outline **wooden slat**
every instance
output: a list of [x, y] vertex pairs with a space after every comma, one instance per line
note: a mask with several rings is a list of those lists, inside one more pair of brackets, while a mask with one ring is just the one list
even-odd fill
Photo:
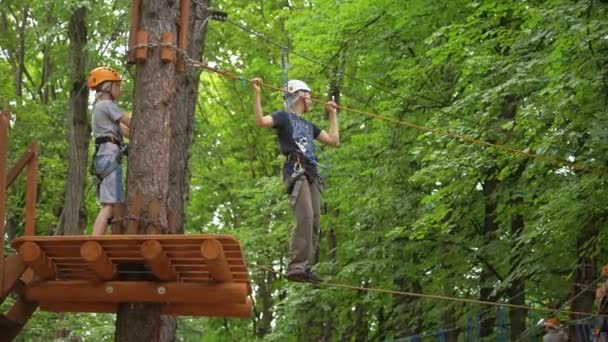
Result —
[[[152, 220], [153, 222], [157, 222], [159, 218], [160, 207], [160, 203], [157, 198], [153, 198], [148, 204], [148, 219]], [[159, 234], [161, 229], [155, 224], [145, 224], [143, 231], [147, 234]]]
[[24, 235], [31, 236], [35, 235], [35, 217], [37, 198], [37, 184], [38, 162], [38, 147], [37, 143], [33, 143], [29, 148], [29, 149], [33, 155], [29, 162], [27, 173], [26, 188], [25, 211], [25, 220]]
[[55, 271], [54, 267], [52, 263], [46, 255], [40, 248], [36, 243], [30, 242], [26, 242], [19, 247], [19, 255], [22, 259], [24, 263], [34, 270], [42, 279], [49, 279], [55, 277]]
[[241, 283], [224, 283], [220, 284], [204, 283], [194, 283], [174, 282], [168, 283], [116, 281], [93, 284], [85, 281], [49, 281], [28, 286], [26, 290], [26, 297], [28, 301], [43, 302], [95, 302], [118, 303], [138, 302], [149, 303], [245, 303], [247, 292], [247, 284]]
[[[126, 207], [125, 203], [118, 203], [114, 204], [114, 213], [113, 213], [115, 218], [121, 218], [125, 216], [126, 208]], [[113, 222], [111, 229], [112, 234], [121, 234], [124, 232], [125, 222], [121, 220], [118, 220]], [[130, 52], [129, 56], [133, 55]], [[130, 35], [130, 39], [131, 41], [131, 37]]]
[[80, 253], [83, 259], [87, 262], [88, 266], [100, 280], [110, 280], [115, 278], [116, 274], [116, 267], [110, 260], [100, 244], [95, 241], [87, 241], [80, 247]]
[[12, 341], [21, 331], [26, 322], [27, 322], [38, 307], [38, 303], [31, 303], [25, 302], [20, 299], [18, 299], [13, 305], [10, 310], [6, 317], [7, 320], [12, 322], [15, 324], [9, 329], [0, 329], [0, 341]]
[[[251, 300], [249, 298], [245, 304], [227, 304], [219, 306], [204, 305], [198, 304], [169, 304], [161, 306], [161, 313], [165, 315], [193, 316], [206, 317], [233, 317], [248, 318], [251, 316], [252, 308]], [[86, 312], [109, 313], [115, 313], [117, 309], [117, 304], [111, 303], [92, 303], [54, 302], [40, 303], [40, 308], [45, 311], [62, 312]]]
[[[137, 41], [137, 45], [141, 46], [135, 49], [135, 59], [137, 63], [142, 63], [146, 61], [148, 56], [148, 49], [147, 45], [149, 40], [149, 36], [148, 32], [144, 31], [138, 31], [136, 35]], [[132, 228], [130, 225], [128, 229]]]
[[2, 282], [0, 288], [0, 303], [2, 303], [11, 290], [15, 285], [25, 270], [27, 266], [17, 254], [12, 254], [5, 258], [4, 265], [3, 275], [1, 278]]
[[[190, 0], [180, 0], [180, 28], [178, 34], [178, 46], [182, 51], [186, 51], [187, 49], [189, 21], [190, 17]], [[182, 73], [185, 69], [185, 63], [184, 56], [180, 56], [180, 57], [177, 61], [176, 70]]]
[[[127, 263], [144, 264], [145, 260], [140, 248], [147, 241], [157, 241], [160, 245], [177, 278], [186, 283], [209, 282], [212, 273], [201, 253], [201, 244], [211, 239], [220, 243], [232, 281], [247, 284], [249, 289], [247, 266], [244, 261], [238, 241], [233, 237], [225, 235], [207, 234], [209, 235], [119, 235], [89, 236], [57, 236], [53, 237], [41, 236], [21, 237], [14, 240], [12, 244], [15, 248], [20, 248], [23, 244], [35, 243], [47, 257], [55, 270], [57, 280], [70, 280], [75, 279], [92, 281], [99, 279], [99, 275], [89, 269], [88, 263], [80, 255], [81, 246], [87, 242], [92, 241], [101, 246], [109, 261], [116, 266]], [[149, 267], [159, 279], [160, 271], [154, 271], [153, 267]]]
[[170, 261], [167, 257], [160, 242], [153, 240], [148, 240], [141, 245], [141, 252], [144, 260], [156, 277], [164, 281], [170, 281], [177, 280], [178, 276]]
[[218, 282], [228, 282], [232, 281], [232, 275], [228, 264], [225, 259], [223, 248], [221, 243], [214, 239], [208, 239], [203, 242], [201, 246], [201, 254], [205, 260], [211, 274], [212, 279]]
[[[141, 212], [142, 206], [142, 200], [140, 197], [136, 197], [132, 202], [131, 206], [129, 208], [131, 216], [135, 217], [139, 217]], [[125, 233], [134, 235], [139, 233], [139, 222], [135, 220], [130, 220], [127, 224], [127, 229]], [[139, 57], [141, 49], [136, 49], [136, 58], [140, 63]], [[138, 40], [138, 45], [143, 44], [140, 40], [140, 35], [142, 32], [138, 32], [137, 36]], [[145, 34], [146, 40], [145, 44], [147, 44], [147, 32], [143, 32]], [[147, 47], [146, 49], [145, 55], [147, 58]]]

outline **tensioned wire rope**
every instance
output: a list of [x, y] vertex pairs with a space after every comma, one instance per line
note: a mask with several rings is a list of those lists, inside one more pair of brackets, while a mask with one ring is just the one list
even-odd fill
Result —
[[[302, 284], [309, 284], [312, 286], [320, 287], [320, 286], [346, 289], [360, 291], [372, 292], [403, 296], [446, 301], [475, 304], [498, 307], [504, 307], [529, 310], [533, 311], [548, 312], [553, 314], [560, 313], [592, 317], [593, 316], [608, 317], [608, 315], [596, 314], [587, 312], [567, 310], [563, 309], [556, 309], [541, 307], [535, 307], [527, 305], [513, 304], [501, 302], [497, 302], [467, 298], [457, 297], [435, 294], [428, 294], [416, 292], [395, 290], [388, 289], [359, 286], [328, 282], [311, 283], [305, 282]], [[248, 262], [247, 264], [256, 268], [261, 269], [282, 277], [289, 278], [284, 274], [277, 271], [272, 268], [254, 263]]]

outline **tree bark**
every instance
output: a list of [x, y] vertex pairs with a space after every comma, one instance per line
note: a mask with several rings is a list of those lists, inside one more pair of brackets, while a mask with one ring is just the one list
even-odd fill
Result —
[[[135, 79], [136, 85], [134, 93], [134, 114], [132, 120], [127, 187], [127, 206], [137, 197], [158, 199], [160, 203], [160, 225], [167, 225], [166, 219], [168, 210], [173, 211], [177, 216], [176, 230], [169, 233], [183, 233], [184, 209], [188, 194], [189, 177], [188, 162], [198, 90], [199, 73], [188, 69], [183, 73], [177, 73], [174, 63], [161, 64], [159, 50], [150, 48], [147, 61], [138, 65]], [[130, 305], [125, 304], [120, 306], [117, 316], [116, 341], [175, 341], [176, 318], [161, 315], [158, 305], [142, 305], [134, 308]], [[149, 33], [149, 43], [158, 43], [163, 33], [172, 32], [176, 38], [179, 30], [180, 2], [165, 0], [142, 1], [139, 30]], [[188, 35], [188, 46], [187, 51], [189, 58], [199, 59], [203, 51], [205, 30], [203, 26], [204, 10], [198, 3], [191, 2]]]
[[65, 187], [65, 196], [63, 210], [57, 230], [57, 235], [78, 235], [83, 233], [86, 222], [85, 191], [88, 160], [88, 152], [91, 128], [89, 123], [87, 110], [88, 104], [88, 92], [86, 88], [86, 75], [87, 55], [85, 49], [87, 41], [86, 19], [87, 13], [87, 7], [78, 7], [73, 13], [70, 19], [69, 27], [71, 70], [72, 88], [70, 94], [69, 119], [70, 126], [69, 133], [70, 150], [69, 155], [68, 170]]
[[[185, 221], [185, 214], [184, 210], [189, 194], [190, 172], [189, 158], [193, 135], [194, 117], [198, 96], [200, 71], [179, 73], [175, 80], [176, 90], [171, 121], [171, 137], [172, 141], [170, 155], [170, 168], [169, 207], [176, 212], [177, 220], [176, 225], [179, 230], [173, 233], [183, 233], [183, 225]], [[206, 14], [205, 8], [193, 3], [190, 13], [191, 17], [189, 23], [187, 52], [189, 57], [194, 60], [200, 61], [204, 51], [207, 25], [203, 25]], [[201, 0], [202, 5], [209, 7], [209, 1]]]

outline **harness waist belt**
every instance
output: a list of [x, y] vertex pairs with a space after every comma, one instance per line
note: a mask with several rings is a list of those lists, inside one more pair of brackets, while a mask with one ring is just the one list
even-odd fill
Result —
[[98, 145], [99, 145], [110, 142], [112, 143], [120, 146], [120, 141], [115, 138], [112, 136], [102, 136], [95, 139], [95, 144]]

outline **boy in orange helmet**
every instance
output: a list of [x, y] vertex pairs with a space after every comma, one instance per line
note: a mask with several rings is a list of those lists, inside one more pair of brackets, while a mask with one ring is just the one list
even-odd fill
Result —
[[114, 204], [124, 202], [124, 195], [122, 181], [123, 172], [121, 163], [125, 145], [123, 139], [129, 135], [130, 119], [116, 104], [121, 92], [121, 77], [114, 69], [107, 67], [99, 67], [94, 69], [89, 73], [88, 84], [89, 88], [96, 91], [92, 114], [92, 131], [95, 141], [95, 150], [92, 169], [97, 179], [97, 195], [101, 208], [93, 227], [92, 235], [103, 235], [109, 221], [112, 217]]

